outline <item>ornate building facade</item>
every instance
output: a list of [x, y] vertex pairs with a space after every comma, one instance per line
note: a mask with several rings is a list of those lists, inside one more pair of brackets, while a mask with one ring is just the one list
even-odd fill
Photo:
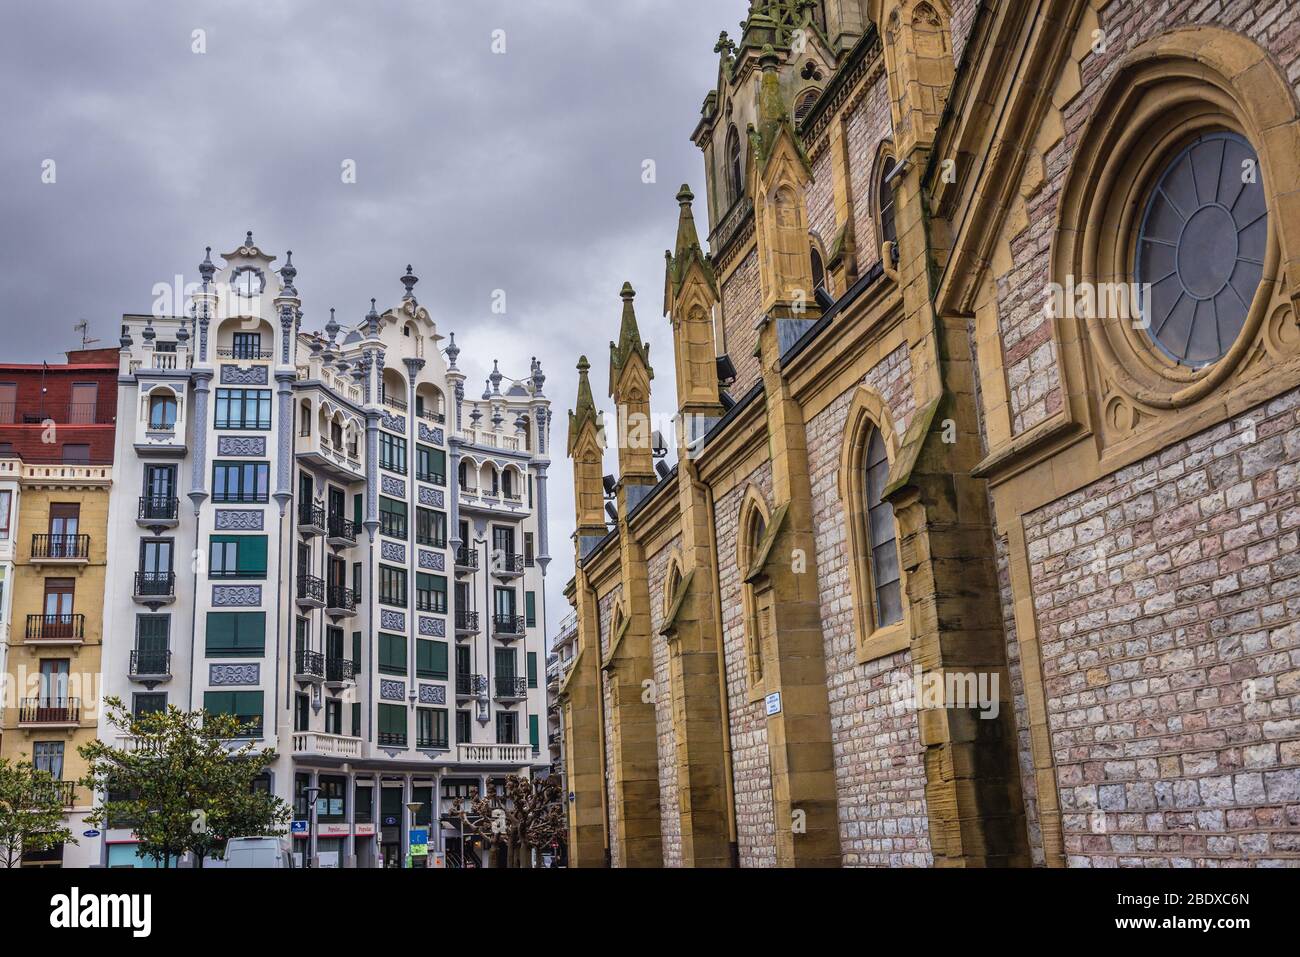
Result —
[[[1295, 865], [1300, 859], [1300, 564], [1300, 330], [1295, 319], [1300, 248], [1300, 13], [1289, 3], [1148, 6], [1124, 0], [982, 3], [971, 0], [755, 0], [737, 41], [720, 37], [718, 79], [692, 137], [705, 154], [708, 252], [695, 230], [695, 195], [683, 187], [675, 247], [667, 256], [664, 311], [672, 327], [678, 410], [676, 467], [657, 466], [646, 423], [654, 372], [628, 287], [609, 360], [610, 420], [597, 409], [585, 356], [567, 442], [575, 479], [577, 571], [566, 592], [578, 615], [577, 652], [560, 688], [574, 866], [1115, 866]], [[618, 474], [602, 476], [604, 449], [617, 444]]]
[[[107, 577], [104, 689], [137, 712], [169, 706], [234, 714], [243, 719], [247, 737], [275, 747], [279, 758], [264, 784], [292, 805], [294, 848], [310, 866], [399, 867], [408, 859], [412, 831], [428, 835], [416, 865], [442, 853], [451, 867], [480, 854], [442, 819], [456, 798], [485, 792], [502, 777], [547, 768], [543, 577], [548, 560], [546, 486], [549, 407], [538, 362], [523, 379], [508, 379], [493, 365], [480, 400], [468, 395], [458, 347], [415, 296], [416, 276], [408, 265], [399, 302], [345, 327], [331, 312], [322, 332], [306, 332], [291, 253], [280, 268], [249, 234], [218, 266], [205, 256], [187, 317], [124, 315], [118, 381], [118, 464], [107, 530], [114, 555]], [[129, 828], [108, 829], [99, 856], [107, 866], [141, 866]]]

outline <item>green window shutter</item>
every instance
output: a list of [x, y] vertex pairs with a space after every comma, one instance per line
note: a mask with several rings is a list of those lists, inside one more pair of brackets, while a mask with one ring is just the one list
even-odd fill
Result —
[[539, 751], [540, 747], [539, 721], [537, 715], [529, 715], [529, 736], [533, 752]]
[[526, 591], [525, 596], [525, 608], [526, 626], [531, 627], [535, 627], [536, 623], [536, 596], [534, 591]]
[[237, 541], [237, 570], [240, 576], [265, 578], [267, 573], [267, 556], [268, 540], [267, 536], [241, 536]]
[[210, 715], [227, 714], [234, 714], [234, 692], [216, 692], [210, 691], [204, 693], [203, 709]]
[[405, 636], [386, 633], [379, 633], [379, 663], [378, 670], [383, 673], [405, 675], [407, 671], [406, 640]]
[[432, 646], [434, 642], [423, 639], [417, 639], [416, 669], [418, 677], [433, 678]]
[[403, 706], [381, 703], [378, 708], [379, 724], [379, 732], [398, 734], [405, 736], [407, 728], [406, 710]]
[[434, 677], [440, 680], [446, 680], [448, 676], [448, 655], [447, 644], [444, 642], [433, 642], [432, 657], [432, 662]]
[[436, 475], [445, 476], [446, 472], [446, 455], [443, 450], [435, 449], [432, 454], [432, 470]]
[[259, 657], [265, 654], [265, 612], [208, 612], [207, 617], [206, 640], [206, 650], [209, 657]]
[[351, 735], [358, 738], [361, 734], [361, 707], [360, 703], [351, 703]]
[[352, 658], [355, 672], [359, 674], [361, 670], [361, 645], [362, 633], [358, 631], [352, 633]]
[[534, 652], [527, 652], [527, 670], [528, 688], [537, 688], [537, 654]]
[[354, 523], [359, 529], [363, 522], [363, 517], [362, 513], [363, 507], [363, 501], [361, 493], [353, 495], [353, 503]]

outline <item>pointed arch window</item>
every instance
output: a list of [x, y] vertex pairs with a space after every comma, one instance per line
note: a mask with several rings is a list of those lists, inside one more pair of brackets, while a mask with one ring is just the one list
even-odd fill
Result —
[[872, 425], [868, 433], [865, 462], [866, 523], [870, 550], [871, 579], [876, 627], [882, 627], [902, 621], [902, 610], [900, 571], [893, 506], [882, 497], [888, 479], [889, 463], [886, 447], [878, 427]]
[[897, 454], [896, 435], [889, 407], [878, 392], [865, 385], [859, 387], [848, 410], [841, 449], [839, 491], [846, 525], [846, 544], [857, 661], [863, 663], [888, 656], [908, 647], [911, 639], [894, 507], [885, 494], [891, 479], [891, 465]]
[[743, 192], [743, 167], [740, 138], [735, 126], [731, 126], [727, 139], [727, 179], [730, 202], [734, 203], [739, 200]]
[[897, 239], [894, 212], [894, 196], [892, 187], [889, 181], [896, 165], [893, 157], [887, 155], [882, 158], [877, 186], [878, 215], [881, 247], [887, 242], [896, 243]]
[[767, 534], [769, 520], [757, 491], [751, 490], [742, 508], [738, 549], [738, 561], [743, 581], [742, 598], [744, 614], [744, 633], [749, 686], [751, 695], [763, 694], [764, 668], [764, 640], [773, 627], [774, 599], [771, 583], [765, 576], [756, 574], [759, 570], [754, 567], [760, 556], [760, 550]]

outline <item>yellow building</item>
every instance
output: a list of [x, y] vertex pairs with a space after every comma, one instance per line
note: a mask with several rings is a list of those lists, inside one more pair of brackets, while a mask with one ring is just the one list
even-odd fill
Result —
[[86, 866], [99, 863], [100, 841], [85, 836], [84, 816], [91, 808], [93, 793], [74, 784], [86, 771], [77, 748], [95, 738], [99, 712], [108, 512], [115, 408], [116, 349], [71, 353], [68, 365], [0, 366], [0, 573], [4, 588], [0, 653], [5, 679], [0, 735], [0, 755], [11, 761], [29, 760], [59, 779], [71, 830], [79, 842], [23, 858], [25, 866]]

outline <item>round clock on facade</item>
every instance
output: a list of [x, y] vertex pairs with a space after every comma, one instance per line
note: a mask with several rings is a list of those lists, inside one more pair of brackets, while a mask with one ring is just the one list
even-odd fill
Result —
[[251, 298], [261, 294], [266, 283], [260, 270], [250, 266], [246, 266], [238, 269], [233, 273], [231, 283], [237, 295], [247, 298]]

